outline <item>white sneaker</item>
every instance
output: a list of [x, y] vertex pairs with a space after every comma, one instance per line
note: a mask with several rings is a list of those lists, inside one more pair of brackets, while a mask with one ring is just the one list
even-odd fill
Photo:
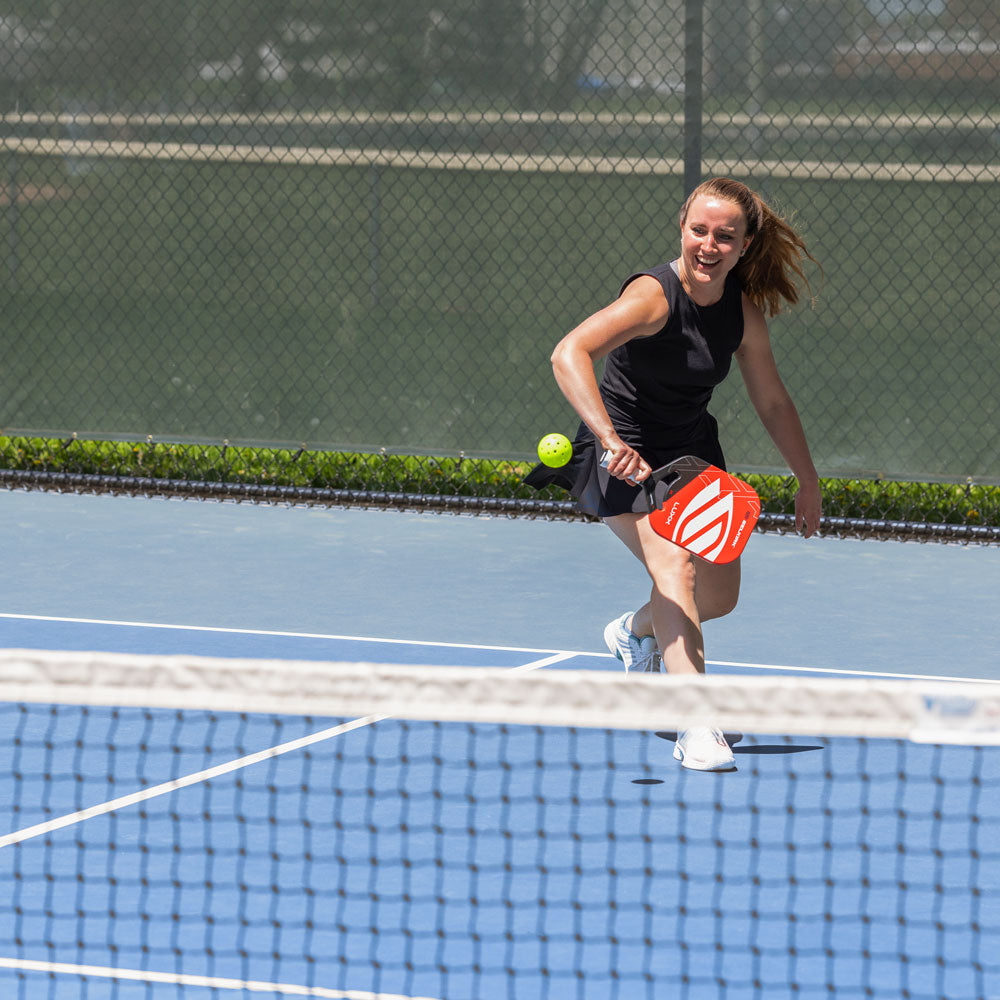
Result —
[[686, 768], [703, 771], [735, 770], [735, 756], [720, 730], [707, 727], [695, 727], [680, 733], [675, 744], [673, 755]]
[[651, 636], [639, 637], [632, 632], [627, 623], [632, 616], [630, 611], [607, 625], [604, 631], [604, 638], [609, 650], [624, 664], [626, 671], [660, 672], [660, 657], [657, 651], [655, 638]]

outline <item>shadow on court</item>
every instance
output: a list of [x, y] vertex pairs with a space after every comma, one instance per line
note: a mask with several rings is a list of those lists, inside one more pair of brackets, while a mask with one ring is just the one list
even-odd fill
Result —
[[[726, 737], [732, 747], [734, 755], [745, 756], [782, 756], [817, 751], [824, 749], [823, 745], [807, 744], [774, 744], [756, 743], [742, 746], [736, 745], [743, 740], [743, 734], [727, 733]], [[633, 779], [632, 784], [639, 785], [658, 785], [664, 783], [663, 779], [653, 778]], [[675, 742], [678, 734], [672, 731], [657, 731], [654, 736], [669, 742]], [[704, 772], [710, 774], [724, 774], [732, 772]]]
[[[726, 738], [733, 750], [733, 754], [754, 755], [776, 755], [793, 754], [824, 749], [821, 745], [780, 744], [754, 744], [743, 746], [734, 745], [741, 742], [743, 738], [742, 734], [726, 733]], [[659, 731], [654, 734], [664, 740], [675, 743], [678, 733], [670, 731]]]

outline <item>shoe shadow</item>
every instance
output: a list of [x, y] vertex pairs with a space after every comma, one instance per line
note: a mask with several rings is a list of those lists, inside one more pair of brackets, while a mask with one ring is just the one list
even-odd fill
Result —
[[[735, 754], [756, 755], [771, 755], [792, 754], [820, 750], [824, 748], [819, 745], [791, 744], [756, 744], [745, 746], [737, 746], [744, 738], [742, 733], [735, 733], [725, 732], [724, 736]], [[677, 732], [659, 731], [654, 734], [665, 741], [676, 742]]]
[[[735, 746], [743, 739], [743, 735], [739, 733], [725, 733], [726, 738], [733, 750], [734, 755], [748, 756], [787, 755], [823, 750], [822, 745], [802, 744], [756, 744], [745, 746]], [[664, 783], [662, 779], [652, 778], [633, 779], [632, 783], [638, 785], [656, 785]], [[676, 742], [677, 732], [660, 731], [655, 733], [657, 737], [670, 742]], [[733, 772], [720, 771], [718, 772], [704, 772], [708, 774], [724, 774]]]

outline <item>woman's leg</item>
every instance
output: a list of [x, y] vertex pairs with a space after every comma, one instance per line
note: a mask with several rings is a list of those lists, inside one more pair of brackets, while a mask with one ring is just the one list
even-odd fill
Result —
[[[631, 629], [639, 636], [648, 628], [654, 633], [666, 671], [677, 674], [704, 673], [705, 665], [701, 621], [728, 613], [735, 606], [739, 589], [739, 562], [718, 566], [701, 560], [656, 534], [644, 515], [624, 514], [606, 520], [612, 529], [644, 564], [652, 580], [651, 600], [634, 614]], [[723, 733], [716, 728], [702, 725], [678, 732], [673, 755], [687, 768], [710, 771], [729, 770], [735, 768], [735, 757]]]
[[738, 600], [740, 581], [739, 561], [719, 566], [698, 558], [653, 532], [645, 515], [623, 514], [605, 519], [608, 525], [645, 566], [653, 583], [650, 601], [634, 614], [631, 629], [637, 635], [655, 635], [665, 669], [670, 672], [704, 672], [705, 666], [701, 622], [732, 612]]

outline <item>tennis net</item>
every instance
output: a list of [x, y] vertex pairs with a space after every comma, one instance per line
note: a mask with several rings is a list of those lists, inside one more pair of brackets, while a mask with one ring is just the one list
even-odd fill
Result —
[[[14, 650], [0, 654], [0, 709], [6, 762], [0, 777], [8, 819], [0, 841], [2, 995], [28, 998], [298, 996], [354, 1000], [645, 997], [996, 997], [1000, 988], [1000, 684], [723, 676], [691, 680], [610, 672], [227, 660]], [[738, 733], [735, 773], [688, 772], [671, 760], [671, 730], [707, 720]]]

